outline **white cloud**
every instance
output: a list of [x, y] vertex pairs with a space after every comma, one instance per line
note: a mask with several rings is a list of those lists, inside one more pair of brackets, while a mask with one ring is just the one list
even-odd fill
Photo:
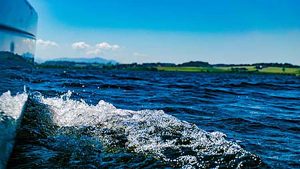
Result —
[[88, 55], [97, 55], [102, 53], [103, 52], [99, 49], [92, 49], [94, 50], [89, 50], [85, 53]]
[[111, 51], [116, 50], [120, 48], [120, 46], [115, 44], [113, 45], [106, 42], [102, 42], [92, 46], [86, 43], [87, 42], [76, 42], [71, 45], [73, 49], [77, 50], [81, 50], [83, 52], [88, 55], [96, 55], [103, 54], [104, 51]]
[[106, 42], [103, 42], [96, 44], [96, 48], [106, 50], [115, 50], [120, 48], [120, 46], [118, 45], [113, 45]]
[[76, 42], [72, 44], [72, 48], [77, 50], [78, 49], [85, 49], [90, 48], [90, 45], [84, 42]]
[[24, 39], [23, 42], [30, 50], [33, 50], [35, 46], [36, 42], [35, 40], [31, 39]]
[[56, 42], [47, 40], [38, 39], [37, 42], [36, 40], [37, 45], [44, 47], [58, 47], [58, 44]]
[[23, 41], [22, 39], [23, 43], [28, 44], [35, 44], [35, 40], [33, 39], [23, 39]]

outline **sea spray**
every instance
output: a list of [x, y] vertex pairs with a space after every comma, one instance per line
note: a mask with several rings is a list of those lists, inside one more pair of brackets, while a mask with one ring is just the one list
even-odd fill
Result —
[[215, 132], [209, 133], [199, 128], [193, 124], [178, 120], [178, 119], [159, 110], [147, 110], [135, 111], [118, 109], [111, 104], [101, 101], [96, 105], [90, 105], [81, 99], [80, 101], [69, 99], [72, 93], [68, 92], [60, 97], [48, 98], [39, 95], [35, 99], [48, 107], [53, 123], [63, 130], [69, 127], [75, 127], [77, 131], [84, 130], [86, 134], [100, 139], [103, 145], [107, 149], [126, 149], [129, 151], [150, 156], [169, 164], [174, 167], [191, 168], [215, 168], [222, 167], [231, 168], [256, 167], [262, 164], [260, 158], [255, 155], [248, 152], [240, 147], [237, 143], [225, 140], [226, 135], [219, 132]]
[[15, 95], [17, 96], [12, 96], [10, 91], [3, 93], [0, 97], [0, 168], [5, 168], [6, 164], [7, 161], [13, 148], [15, 135], [16, 135], [16, 131], [21, 120], [21, 118], [25, 103], [27, 100], [28, 96], [26, 93], [20, 94]]
[[[144, 168], [164, 168], [170, 166], [152, 157], [132, 152], [120, 146], [114, 148], [114, 146], [109, 146], [109, 148], [105, 148], [102, 143], [100, 136], [93, 133], [93, 131], [98, 130], [97, 126], [82, 127], [72, 126], [59, 126], [53, 121], [54, 119], [53, 112], [48, 105], [42, 103], [40, 99], [43, 96], [37, 92], [33, 92], [27, 102], [22, 124], [18, 131], [16, 146], [8, 164], [8, 168], [30, 168], [34, 167], [41, 168], [135, 168], [138, 166]], [[119, 135], [119, 133], [107, 133], [106, 131], [105, 135], [110, 135], [116, 138], [115, 141], [123, 142]]]

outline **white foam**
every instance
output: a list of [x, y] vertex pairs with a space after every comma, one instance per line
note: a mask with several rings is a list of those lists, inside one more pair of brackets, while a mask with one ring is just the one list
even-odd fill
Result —
[[[78, 101], [70, 99], [72, 93], [70, 92], [60, 97], [50, 98], [45, 98], [42, 96], [38, 99], [44, 104], [48, 105], [53, 115], [53, 122], [59, 126], [63, 127], [74, 126], [79, 128], [91, 126], [98, 127], [93, 131], [95, 136], [99, 136], [102, 140], [104, 145], [109, 147], [115, 141], [113, 137], [103, 134], [103, 129], [113, 131], [123, 135], [126, 139], [125, 147], [129, 150], [147, 155], [151, 155], [161, 160], [184, 168], [197, 167], [204, 167], [208, 165], [204, 158], [208, 156], [217, 156], [236, 155], [236, 158], [249, 154], [237, 144], [226, 140], [226, 135], [219, 132], [215, 132], [209, 133], [199, 128], [195, 125], [178, 119], [159, 110], [147, 110], [135, 111], [118, 109], [111, 104], [101, 101], [96, 105], [89, 105], [82, 100]], [[221, 164], [224, 159], [220, 157], [217, 162]]]
[[15, 119], [18, 119], [21, 115], [22, 110], [24, 105], [27, 100], [28, 96], [26, 93], [20, 94], [15, 95], [17, 96], [12, 96], [10, 91], [3, 93], [0, 97], [0, 112], [2, 112], [6, 115], [11, 117]]
[[20, 118], [22, 114], [24, 107], [25, 104], [27, 100], [28, 96], [26, 93], [20, 94], [15, 95], [17, 96], [12, 96], [10, 91], [3, 93], [0, 97], [0, 149], [0, 168], [4, 168], [12, 150], [16, 133], [17, 128], [20, 122]]

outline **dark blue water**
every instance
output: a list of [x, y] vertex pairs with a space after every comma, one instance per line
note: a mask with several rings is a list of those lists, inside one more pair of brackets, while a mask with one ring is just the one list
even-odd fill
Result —
[[[238, 166], [226, 155], [222, 155], [222, 165], [216, 165], [219, 155], [197, 156], [198, 161], [214, 161], [214, 165], [208, 162], [201, 166], [207, 168], [221, 167], [228, 168], [235, 167], [246, 168], [250, 167], [257, 168], [300, 168], [300, 77], [275, 75], [229, 74], [164, 72], [118, 71], [80, 70], [49, 69], [38, 69], [32, 76], [31, 92], [33, 96], [27, 107], [27, 113], [22, 123], [22, 128], [18, 134], [16, 146], [9, 164], [9, 168], [37, 168], [41, 167], [58, 168], [139, 168], [188, 167], [181, 163], [165, 161], [165, 157], [176, 156], [173, 149], [169, 153], [164, 150], [163, 157], [157, 151], [140, 151], [135, 147], [131, 149], [119, 134], [127, 132], [115, 132], [118, 134], [102, 134], [99, 141], [95, 136], [96, 127], [100, 128], [104, 125], [84, 127], [71, 127], [67, 124], [63, 127], [57, 127], [43, 115], [38, 113], [50, 107], [37, 103], [34, 99], [35, 95], [40, 95], [45, 98], [58, 98], [66, 92], [72, 91], [71, 100], [80, 100], [88, 105], [97, 105], [99, 100], [103, 100], [119, 109], [136, 111], [148, 109], [153, 110], [163, 110], [166, 114], [174, 116], [180, 121], [186, 121], [208, 132], [220, 132], [227, 135], [226, 140], [234, 142], [241, 146], [243, 150], [259, 157], [261, 162], [249, 160], [252, 156], [235, 155], [234, 159], [241, 159], [247, 161], [244, 166]], [[96, 110], [85, 107], [72, 107], [68, 111], [81, 109], [87, 113]], [[110, 141], [113, 146], [108, 149], [104, 148], [103, 138]], [[63, 102], [63, 106], [53, 107], [58, 110], [70, 105]], [[181, 152], [190, 155], [196, 150], [183, 151], [181, 146]], [[49, 114], [49, 119], [56, 119]], [[182, 131], [175, 128], [173, 132]], [[141, 132], [141, 128], [134, 130]], [[49, 99], [46, 103], [52, 104]], [[166, 130], [161, 128], [158, 132]], [[168, 126], [174, 125], [168, 122]], [[126, 138], [132, 134], [126, 134]], [[200, 167], [190, 165], [196, 168]]]

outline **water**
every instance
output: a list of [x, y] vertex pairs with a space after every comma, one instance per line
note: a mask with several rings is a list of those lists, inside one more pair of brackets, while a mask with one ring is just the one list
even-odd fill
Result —
[[17, 128], [20, 123], [20, 119], [21, 113], [24, 108], [24, 105], [28, 98], [27, 94], [19, 94], [15, 96], [11, 96], [11, 92], [9, 91], [5, 93], [3, 93], [0, 97], [0, 132], [1, 130], [0, 139], [0, 151], [1, 149], [0, 158], [0, 168], [1, 168], [6, 165], [6, 162], [13, 148], [14, 141], [16, 133]]
[[[13, 53], [9, 52], [5, 52], [0, 50], [0, 132], [0, 169], [5, 167], [13, 148], [14, 143], [17, 129], [21, 121], [22, 117], [22, 111], [24, 110], [25, 106], [24, 106], [28, 98], [27, 93], [22, 93], [27, 89], [24, 87], [30, 83], [30, 78], [27, 76], [31, 74], [33, 63], [33, 58], [23, 57]], [[6, 44], [2, 43], [3, 39], [2, 40], [0, 36], [0, 44]], [[2, 32], [0, 29], [0, 33]]]
[[29, 97], [22, 122], [19, 129], [13, 153], [8, 164], [8, 168], [219, 168], [300, 168], [300, 78], [295, 76], [234, 74], [208, 74], [169, 72], [154, 72], [79, 70], [49, 69], [38, 69], [31, 75], [32, 82], [28, 93]]

